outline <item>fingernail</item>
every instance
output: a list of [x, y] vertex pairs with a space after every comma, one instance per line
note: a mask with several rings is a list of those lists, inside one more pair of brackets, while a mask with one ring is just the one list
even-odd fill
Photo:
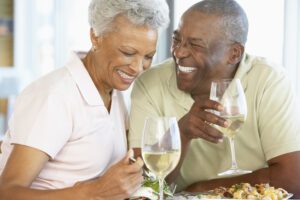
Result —
[[133, 157], [129, 157], [130, 164], [132, 164], [136, 162], [136, 159]]
[[222, 143], [223, 142], [223, 138], [219, 139], [218, 138], [218, 143]]
[[138, 158], [136, 162], [140, 167], [143, 167], [144, 163], [142, 159], [140, 158]]
[[129, 157], [134, 157], [134, 153], [133, 149], [129, 149], [128, 153]]

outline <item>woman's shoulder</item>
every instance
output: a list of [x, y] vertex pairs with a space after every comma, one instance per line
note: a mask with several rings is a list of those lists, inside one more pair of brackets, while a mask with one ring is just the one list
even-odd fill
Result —
[[62, 93], [67, 92], [67, 90], [73, 82], [70, 75], [67, 70], [65, 66], [55, 70], [39, 78], [31, 83], [22, 91], [21, 95], [26, 95], [32, 93]]

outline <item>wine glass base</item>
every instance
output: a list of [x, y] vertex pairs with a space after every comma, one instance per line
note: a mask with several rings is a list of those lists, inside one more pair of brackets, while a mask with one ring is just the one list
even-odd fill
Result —
[[235, 169], [229, 169], [229, 170], [219, 173], [218, 172], [218, 176], [226, 176], [237, 175], [241, 175], [251, 173], [253, 172], [249, 170]]

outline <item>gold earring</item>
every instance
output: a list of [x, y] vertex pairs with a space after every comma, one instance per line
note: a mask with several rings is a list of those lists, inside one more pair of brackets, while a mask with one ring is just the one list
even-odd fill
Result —
[[97, 49], [96, 45], [93, 45], [92, 47], [92, 51], [96, 52], [97, 50]]

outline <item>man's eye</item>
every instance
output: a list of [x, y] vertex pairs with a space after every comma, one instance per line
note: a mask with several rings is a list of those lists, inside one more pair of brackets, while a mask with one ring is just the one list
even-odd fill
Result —
[[204, 46], [200, 44], [192, 43], [190, 43], [190, 46], [198, 48], [204, 48]]
[[152, 55], [150, 56], [145, 56], [145, 59], [148, 60], [152, 60], [154, 56]]

